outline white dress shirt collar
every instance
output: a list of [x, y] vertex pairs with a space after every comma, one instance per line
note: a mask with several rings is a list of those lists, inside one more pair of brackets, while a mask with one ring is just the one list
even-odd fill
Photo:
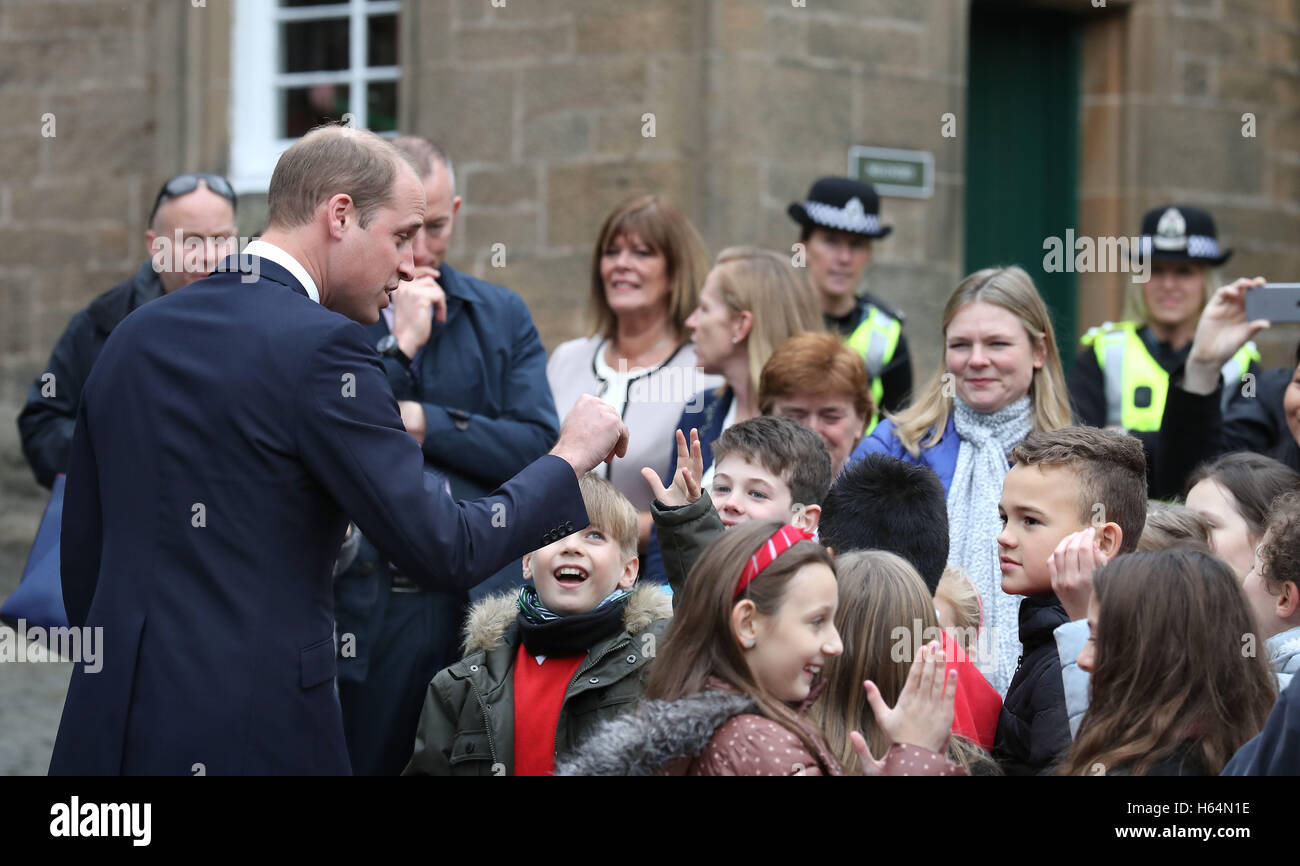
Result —
[[301, 283], [307, 294], [313, 301], [320, 303], [319, 291], [314, 281], [303, 266], [290, 254], [281, 248], [258, 238], [245, 246], [242, 254], [264, 258], [282, 266]]

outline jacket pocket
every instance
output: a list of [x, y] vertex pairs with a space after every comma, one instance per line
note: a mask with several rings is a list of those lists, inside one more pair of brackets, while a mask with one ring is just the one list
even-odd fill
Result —
[[303, 649], [300, 655], [301, 677], [301, 687], [307, 689], [332, 680], [336, 676], [337, 662], [333, 637], [330, 636]]
[[492, 759], [490, 744], [486, 732], [481, 731], [458, 731], [454, 737], [449, 763], [452, 767], [472, 761], [491, 763]]

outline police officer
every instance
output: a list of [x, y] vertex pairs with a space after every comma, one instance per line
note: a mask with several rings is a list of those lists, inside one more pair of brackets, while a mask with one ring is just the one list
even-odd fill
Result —
[[[1186, 362], [1200, 315], [1212, 292], [1210, 269], [1228, 261], [1233, 251], [1220, 249], [1214, 220], [1205, 210], [1183, 205], [1163, 205], [1147, 212], [1142, 221], [1139, 255], [1149, 256], [1151, 276], [1132, 297], [1138, 316], [1133, 320], [1107, 322], [1086, 332], [1071, 373], [1069, 389], [1077, 420], [1088, 425], [1122, 428], [1142, 440], [1147, 451], [1149, 473], [1154, 470], [1158, 439], [1171, 375]], [[1259, 353], [1253, 342], [1246, 343], [1222, 368], [1224, 404], [1241, 391], [1240, 383], [1245, 373], [1258, 371]]]
[[866, 266], [870, 260], [872, 240], [889, 236], [893, 227], [880, 224], [879, 197], [872, 185], [844, 177], [822, 177], [813, 184], [803, 202], [791, 203], [787, 212], [801, 227], [800, 241], [804, 248], [810, 279], [820, 301], [826, 326], [844, 336], [847, 344], [862, 356], [871, 380], [871, 393], [878, 413], [868, 424], [868, 433], [879, 417], [879, 410], [899, 411], [908, 405], [912, 384], [911, 360], [902, 326], [904, 316], [868, 293], [856, 293]]

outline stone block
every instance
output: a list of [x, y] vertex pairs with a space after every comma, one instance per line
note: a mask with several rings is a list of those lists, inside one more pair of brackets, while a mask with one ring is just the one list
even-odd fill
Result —
[[514, 165], [500, 168], [478, 169], [469, 172], [464, 182], [462, 194], [467, 205], [475, 207], [507, 207], [535, 201], [538, 197], [536, 171], [530, 166]]
[[593, 58], [544, 64], [529, 69], [522, 83], [522, 95], [525, 118], [556, 111], [614, 107], [630, 103], [643, 104], [647, 93], [647, 66], [644, 56]]
[[593, 163], [550, 166], [547, 170], [546, 231], [545, 246], [587, 248], [594, 243], [601, 224], [611, 210], [620, 202], [634, 195], [653, 193], [667, 196], [687, 213], [693, 212], [687, 177], [688, 166], [680, 161], [620, 161], [611, 163]]

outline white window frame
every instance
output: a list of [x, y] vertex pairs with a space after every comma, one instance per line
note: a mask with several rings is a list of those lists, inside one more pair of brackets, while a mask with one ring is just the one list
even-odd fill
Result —
[[[349, 105], [353, 126], [366, 129], [368, 122], [368, 83], [400, 80], [400, 66], [367, 67], [366, 18], [389, 14], [400, 14], [401, 0], [349, 0], [345, 3], [298, 7], [282, 7], [277, 0], [235, 0], [231, 32], [230, 181], [238, 193], [265, 193], [278, 158], [296, 139], [279, 137], [277, 132], [282, 126], [280, 93], [284, 88], [331, 84], [350, 85]], [[280, 24], [285, 21], [349, 18], [349, 69], [322, 72], [280, 73]]]

